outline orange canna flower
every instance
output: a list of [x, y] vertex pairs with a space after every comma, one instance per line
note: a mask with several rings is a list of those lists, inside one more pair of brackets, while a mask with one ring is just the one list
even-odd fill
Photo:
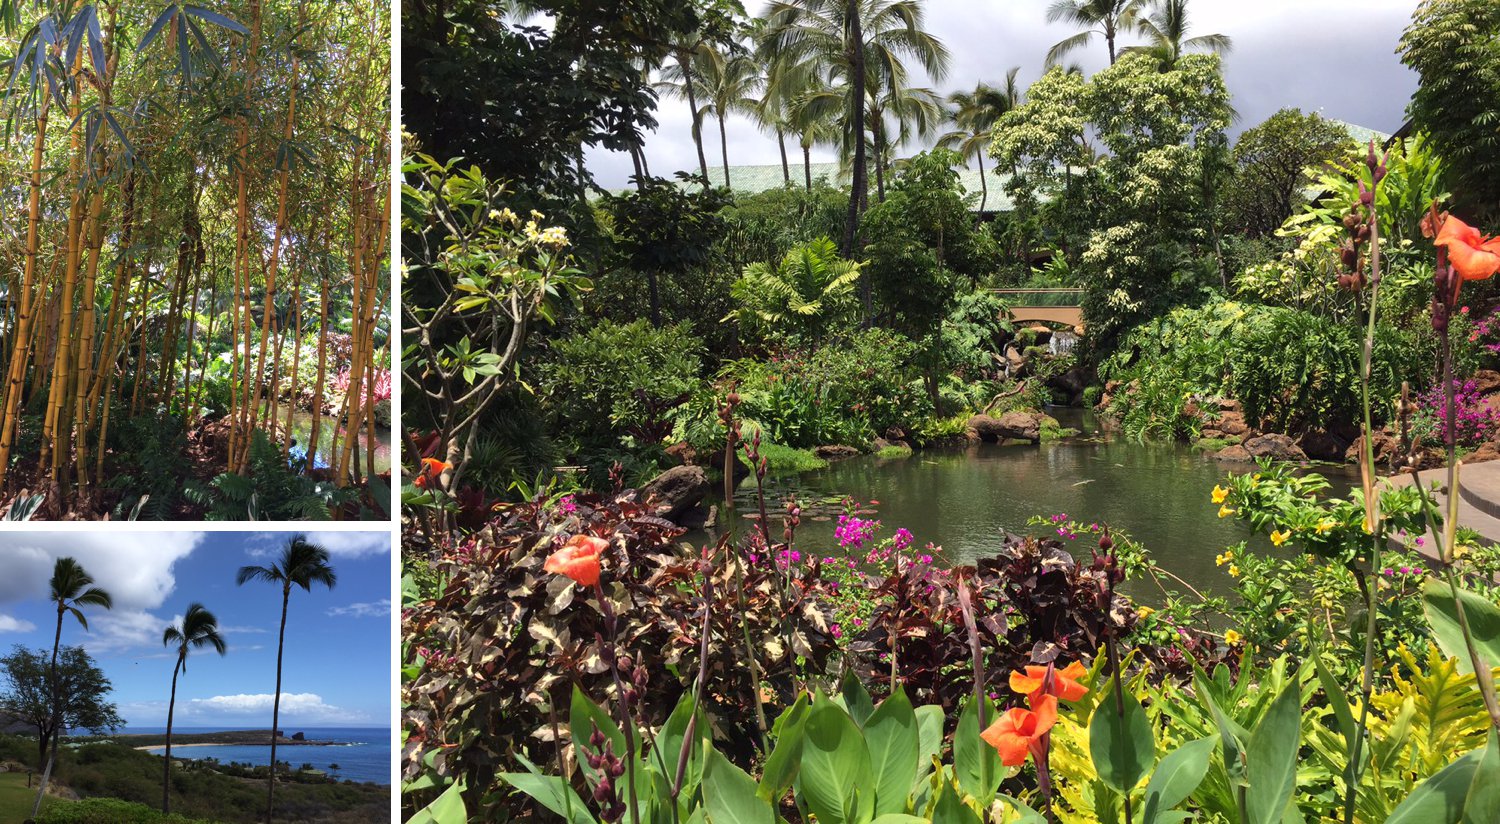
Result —
[[596, 586], [600, 578], [600, 556], [608, 546], [608, 542], [600, 538], [586, 535], [575, 535], [561, 548], [548, 557], [544, 564], [544, 570], [551, 573], [563, 575], [584, 586]]
[[421, 459], [422, 471], [413, 481], [414, 487], [425, 488], [437, 481], [443, 472], [449, 471], [453, 468], [451, 464], [432, 457], [425, 457]]
[[1486, 238], [1477, 230], [1456, 217], [1449, 215], [1444, 219], [1433, 244], [1446, 247], [1448, 260], [1463, 280], [1480, 280], [1492, 277], [1500, 270], [1500, 237]]
[[1050, 695], [1042, 695], [1034, 704], [1034, 709], [1013, 708], [1002, 714], [995, 723], [981, 733], [981, 738], [997, 750], [1004, 766], [1019, 766], [1025, 762], [1029, 753], [1034, 755], [1045, 748], [1047, 735], [1057, 719], [1057, 699]]
[[[1075, 661], [1063, 669], [1053, 669], [1051, 689], [1046, 694], [1068, 701], [1077, 701], [1087, 694], [1088, 689], [1078, 682], [1088, 671], [1080, 662]], [[1030, 696], [1034, 704], [1042, 693], [1048, 666], [1026, 666], [1024, 672], [1013, 671], [1010, 676], [1010, 687], [1013, 691]]]

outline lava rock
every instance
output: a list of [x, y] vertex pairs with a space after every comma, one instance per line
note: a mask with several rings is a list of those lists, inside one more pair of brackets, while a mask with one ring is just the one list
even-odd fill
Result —
[[1282, 434], [1267, 434], [1248, 439], [1243, 445], [1250, 455], [1256, 458], [1266, 457], [1279, 461], [1303, 461], [1307, 459], [1307, 455], [1303, 451], [1290, 437]]
[[840, 460], [855, 457], [861, 454], [859, 449], [851, 446], [834, 444], [817, 446], [813, 450], [814, 455], [821, 459], [829, 461]]
[[967, 428], [975, 432], [980, 440], [994, 442], [1007, 439], [1026, 440], [1037, 444], [1040, 440], [1041, 415], [1034, 413], [1013, 411], [1002, 414], [999, 419], [986, 415], [974, 415], [967, 421]]
[[655, 515], [674, 521], [685, 512], [700, 503], [708, 493], [711, 485], [703, 468], [696, 466], [679, 466], [670, 468], [642, 487], [640, 493], [641, 499], [653, 504]]
[[1304, 433], [1299, 440], [1298, 444], [1304, 453], [1309, 457], [1316, 460], [1333, 461], [1343, 461], [1348, 445], [1347, 441], [1330, 432], [1315, 429]]
[[1214, 427], [1228, 435], [1243, 436], [1249, 432], [1250, 428], [1242, 412], [1236, 411], [1223, 411], [1214, 423]]
[[1252, 462], [1253, 458], [1249, 451], [1242, 445], [1237, 444], [1228, 446], [1214, 454], [1215, 459], [1222, 462]]

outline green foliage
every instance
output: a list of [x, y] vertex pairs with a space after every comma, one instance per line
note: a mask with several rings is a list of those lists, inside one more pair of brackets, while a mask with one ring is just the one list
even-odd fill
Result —
[[71, 803], [49, 805], [36, 820], [36, 824], [210, 824], [206, 819], [190, 818], [177, 814], [164, 814], [148, 805], [109, 798], [90, 798]]
[[[1129, 386], [1112, 399], [1111, 412], [1120, 418], [1127, 433], [1137, 437], [1173, 437], [1194, 433], [1197, 422], [1182, 414], [1190, 398], [1240, 398], [1252, 425], [1262, 421], [1274, 431], [1297, 431], [1309, 427], [1325, 427], [1359, 418], [1358, 329], [1297, 310], [1220, 300], [1200, 307], [1182, 308], [1130, 332], [1118, 351], [1101, 365], [1100, 374]], [[1383, 324], [1377, 327], [1371, 395], [1376, 425], [1388, 418], [1403, 380], [1417, 387], [1428, 386], [1435, 342], [1426, 330], [1400, 330]]]
[[1435, 147], [1447, 163], [1448, 181], [1461, 208], [1494, 219], [1500, 202], [1500, 8], [1487, 0], [1428, 0], [1418, 6], [1398, 48], [1403, 63], [1419, 75], [1419, 84], [1408, 110], [1417, 127], [1430, 135]]
[[781, 259], [797, 246], [825, 237], [843, 237], [848, 207], [848, 192], [820, 177], [808, 188], [788, 186], [747, 195], [736, 193], [733, 202], [721, 212], [724, 232], [717, 242], [717, 250], [727, 271], [737, 272], [754, 263], [770, 263]]
[[1351, 159], [1358, 146], [1343, 127], [1327, 120], [1315, 112], [1306, 113], [1294, 108], [1283, 108], [1239, 136], [1233, 149], [1234, 173], [1224, 195], [1227, 225], [1233, 230], [1255, 236], [1270, 235], [1307, 202], [1307, 189], [1315, 183], [1317, 175], [1334, 164]]
[[762, 442], [759, 453], [765, 460], [772, 474], [794, 474], [828, 467], [828, 462], [818, 457], [810, 450], [792, 448], [769, 442]]
[[1440, 204], [1449, 197], [1445, 180], [1447, 161], [1435, 151], [1430, 137], [1421, 131], [1413, 136], [1398, 142], [1382, 155], [1377, 146], [1377, 157], [1383, 157], [1388, 173], [1377, 187], [1372, 184], [1372, 175], [1363, 156], [1347, 161], [1332, 172], [1319, 176], [1318, 183], [1325, 196], [1288, 221], [1287, 230], [1304, 223], [1339, 225], [1343, 218], [1359, 200], [1359, 185], [1375, 190], [1375, 205], [1380, 218], [1380, 228], [1387, 251], [1400, 248], [1401, 243], [1426, 245], [1419, 225], [1435, 201]]
[[757, 263], [747, 266], [731, 292], [738, 307], [733, 314], [740, 326], [751, 338], [783, 345], [816, 347], [832, 334], [844, 331], [852, 325], [857, 309], [855, 288], [860, 276], [860, 264], [840, 259], [833, 240], [824, 237], [795, 247], [777, 264]]
[[702, 345], [685, 324], [656, 328], [643, 319], [626, 324], [603, 321], [588, 330], [553, 342], [551, 354], [543, 369], [546, 380], [546, 406], [563, 423], [564, 431], [589, 446], [618, 446], [623, 432], [636, 446], [656, 446], [671, 431], [670, 413], [698, 387]]
[[206, 508], [204, 518], [208, 520], [280, 520], [327, 519], [331, 511], [342, 509], [358, 499], [358, 491], [352, 486], [339, 487], [332, 481], [294, 472], [283, 457], [281, 448], [270, 441], [264, 432], [257, 430], [253, 435], [245, 474], [222, 473], [214, 478], [208, 488], [192, 480], [182, 492], [188, 501]]

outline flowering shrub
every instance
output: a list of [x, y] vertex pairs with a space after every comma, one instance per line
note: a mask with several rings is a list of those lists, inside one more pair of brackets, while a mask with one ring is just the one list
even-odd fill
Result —
[[[1479, 393], [1476, 381], [1471, 378], [1453, 380], [1453, 399], [1451, 409], [1456, 444], [1460, 446], [1473, 446], [1490, 440], [1500, 422], [1500, 415], [1488, 404], [1486, 396]], [[1449, 401], [1440, 383], [1419, 397], [1420, 411], [1413, 423], [1413, 436], [1418, 440], [1435, 446], [1442, 445], [1450, 413]]]

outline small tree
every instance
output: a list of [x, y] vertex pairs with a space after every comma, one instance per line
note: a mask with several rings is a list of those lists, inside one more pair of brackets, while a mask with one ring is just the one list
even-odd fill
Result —
[[1233, 149], [1234, 176], [1225, 196], [1225, 206], [1229, 216], [1227, 229], [1256, 237], [1270, 235], [1307, 200], [1302, 191], [1315, 183], [1319, 174], [1330, 170], [1341, 161], [1349, 160], [1358, 146], [1344, 128], [1314, 113], [1304, 113], [1295, 108], [1283, 108], [1240, 136]]
[[76, 646], [63, 647], [59, 652], [57, 663], [58, 712], [53, 714], [49, 681], [51, 651], [29, 649], [16, 644], [9, 655], [0, 658], [0, 669], [5, 675], [5, 689], [0, 694], [0, 708], [23, 724], [36, 730], [38, 742], [38, 767], [47, 759], [47, 743], [51, 737], [66, 729], [85, 729], [93, 733], [108, 732], [124, 725], [114, 705], [105, 699], [112, 689], [111, 683], [83, 648]]

